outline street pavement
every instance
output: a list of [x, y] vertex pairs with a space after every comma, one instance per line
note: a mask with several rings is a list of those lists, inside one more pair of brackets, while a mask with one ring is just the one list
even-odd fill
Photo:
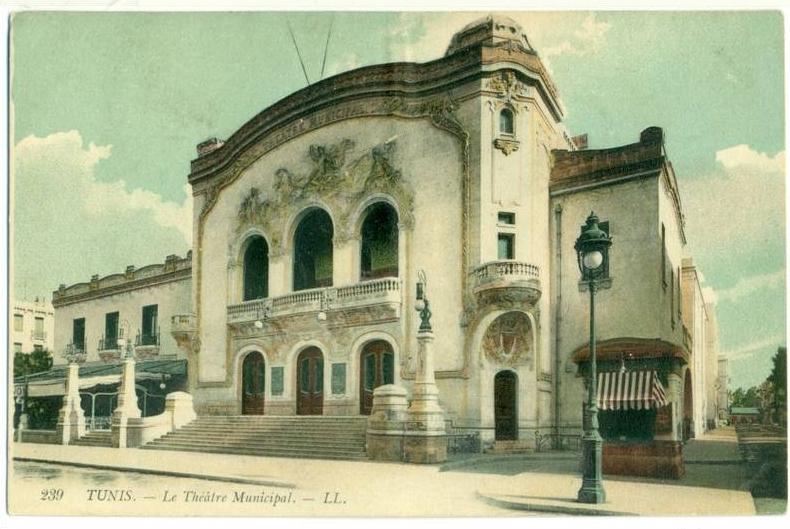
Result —
[[[603, 476], [608, 502], [595, 506], [580, 504], [574, 500], [581, 483], [578, 467], [578, 454], [567, 452], [538, 453], [504, 456], [482, 455], [440, 465], [415, 465], [373, 462], [312, 460], [146, 450], [25, 444], [13, 444], [13, 457], [17, 459], [148, 474], [150, 478], [134, 480], [133, 490], [136, 497], [147, 497], [144, 514], [191, 515], [359, 516], [512, 516], [557, 514], [652, 515], [747, 515], [756, 513], [733, 429], [713, 432], [687, 444], [687, 476], [677, 481]], [[9, 505], [12, 513], [63, 514], [64, 503], [30, 503], [41, 487], [37, 481], [16, 480], [10, 475]], [[173, 490], [174, 476], [194, 488], [195, 479], [201, 479], [199, 491], [228, 495], [225, 501], [186, 501], [186, 490]], [[92, 514], [141, 514], [141, 502], [133, 501], [108, 504], [99, 502], [87, 506]], [[277, 505], [231, 501], [240, 490], [250, 496], [270, 494], [290, 498]], [[76, 501], [87, 494], [85, 484], [65, 485], [67, 496]], [[167, 494], [181, 496], [165, 505]]]

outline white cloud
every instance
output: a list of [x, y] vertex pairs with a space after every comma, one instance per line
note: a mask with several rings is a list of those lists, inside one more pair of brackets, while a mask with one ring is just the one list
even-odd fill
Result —
[[746, 145], [739, 145], [716, 152], [718, 167], [712, 174], [682, 181], [680, 187], [686, 219], [687, 232], [692, 254], [705, 253], [709, 258], [728, 259], [750, 255], [756, 256], [765, 251], [781, 248], [785, 240], [785, 207], [784, 150], [772, 156], [757, 151]]
[[595, 13], [590, 13], [583, 21], [580, 28], [572, 33], [570, 37], [556, 45], [538, 51], [545, 57], [548, 58], [565, 54], [572, 55], [583, 56], [597, 54], [605, 45], [607, 32], [611, 29], [611, 24], [604, 22], [597, 21]]
[[360, 58], [355, 52], [346, 52], [339, 58], [329, 62], [324, 77], [329, 77], [340, 73], [358, 68], [362, 66]]
[[148, 214], [160, 227], [177, 229], [187, 244], [191, 246], [192, 230], [192, 197], [187, 185], [185, 185], [186, 199], [180, 204], [163, 200], [161, 196], [145, 189], [138, 188], [128, 191], [125, 181], [102, 182], [95, 179], [95, 167], [100, 161], [110, 157], [112, 145], [100, 146], [90, 143], [86, 149], [83, 145], [83, 139], [78, 131], [58, 132], [42, 138], [30, 135], [16, 145], [14, 152], [15, 166], [18, 171], [24, 172], [33, 165], [50, 164], [60, 167], [51, 174], [51, 182], [54, 191], [64, 186], [77, 192], [83, 211], [94, 218], [128, 212]]
[[[530, 42], [544, 60], [565, 54], [586, 55], [598, 53], [605, 46], [607, 33], [611, 28], [611, 24], [597, 20], [595, 13], [575, 12], [518, 12], [505, 14], [520, 24]], [[392, 39], [391, 52], [396, 60], [423, 62], [443, 56], [453, 35], [466, 25], [489, 14], [478, 12], [452, 12], [424, 14], [423, 13], [401, 13], [398, 23], [393, 26], [390, 32]]]
[[738, 360], [753, 356], [759, 353], [763, 353], [767, 351], [771, 352], [775, 352], [776, 348], [785, 344], [786, 339], [785, 335], [777, 334], [766, 338], [753, 341], [722, 353], [730, 360]]
[[47, 295], [61, 283], [85, 282], [94, 272], [103, 275], [121, 271], [129, 264], [140, 266], [163, 261], [165, 256], [174, 253], [182, 254], [191, 246], [192, 224], [192, 200], [189, 191], [180, 203], [167, 200], [149, 190], [129, 187], [125, 181], [104, 182], [97, 178], [97, 169], [111, 157], [112, 149], [110, 145], [85, 144], [80, 133], [75, 130], [50, 134], [46, 137], [28, 136], [17, 143], [12, 150], [12, 225], [13, 285], [24, 285], [32, 295]]
[[702, 295], [705, 302], [715, 305], [718, 303], [719, 298], [718, 294], [716, 290], [709, 286], [703, 286], [702, 289]]
[[782, 151], [771, 157], [765, 153], [754, 151], [747, 145], [741, 144], [736, 146], [721, 150], [716, 153], [716, 161], [729, 171], [736, 171], [770, 173], [782, 173], [785, 168], [785, 151]]
[[716, 296], [719, 301], [734, 301], [740, 298], [759, 292], [760, 290], [780, 287], [784, 287], [786, 273], [784, 269], [773, 272], [759, 275], [740, 278], [732, 287], [717, 291]]

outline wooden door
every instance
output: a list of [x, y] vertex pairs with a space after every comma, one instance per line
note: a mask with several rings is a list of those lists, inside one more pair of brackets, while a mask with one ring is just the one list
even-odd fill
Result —
[[394, 354], [389, 343], [382, 341], [375, 341], [366, 345], [361, 353], [360, 364], [360, 415], [370, 415], [373, 403], [373, 390], [381, 385], [394, 383]]
[[318, 348], [312, 347], [301, 352], [297, 361], [297, 415], [322, 415], [323, 411], [323, 357], [321, 352]]
[[264, 411], [265, 381], [265, 363], [262, 354], [258, 352], [250, 352], [244, 359], [242, 367], [242, 414], [247, 415], [262, 415]]
[[495, 411], [495, 440], [514, 440], [518, 438], [517, 391], [517, 376], [512, 371], [501, 371], [495, 377], [494, 389]]

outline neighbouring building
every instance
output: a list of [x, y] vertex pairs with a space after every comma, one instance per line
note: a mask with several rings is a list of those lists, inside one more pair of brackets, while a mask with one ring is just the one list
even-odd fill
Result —
[[608, 471], [681, 476], [684, 422], [706, 391], [693, 389], [704, 367], [694, 367], [706, 355], [703, 329], [693, 336], [684, 326], [683, 260], [687, 251], [680, 191], [660, 127], [646, 127], [632, 144], [606, 149], [588, 149], [586, 136], [571, 138], [563, 126], [564, 108], [548, 71], [518, 24], [507, 17], [489, 16], [458, 31], [443, 57], [424, 64], [404, 63], [374, 65], [342, 73], [304, 88], [259, 113], [226, 140], [213, 139], [200, 143], [188, 177], [194, 200], [194, 253], [188, 261], [173, 260], [173, 281], [164, 282], [168, 267], [151, 273], [169, 290], [155, 291], [158, 280], [137, 283], [144, 269], [58, 290], [55, 297], [57, 343], [83, 343], [92, 362], [110, 362], [120, 357], [111, 347], [121, 320], [146, 337], [146, 307], [156, 303], [158, 317], [172, 317], [168, 347], [187, 361], [187, 384], [198, 415], [297, 415], [364, 416], [371, 412], [373, 389], [386, 383], [413, 389], [419, 317], [415, 310], [417, 277], [424, 270], [435, 338], [435, 375], [441, 403], [452, 428], [477, 434], [483, 449], [505, 442], [532, 449], [547, 437], [559, 446], [580, 436], [588, 361], [589, 296], [581, 280], [573, 244], [592, 209], [613, 239], [608, 281], [598, 295], [599, 408]]
[[717, 414], [717, 403], [716, 386], [718, 378], [718, 342], [715, 312], [715, 305], [705, 300], [704, 296], [702, 275], [691, 258], [684, 258], [682, 265], [682, 275], [683, 317], [684, 331], [690, 334], [693, 385], [692, 395], [688, 396], [687, 402], [693, 402], [693, 409], [688, 417], [686, 437], [693, 437], [715, 427]]
[[706, 431], [717, 428], [718, 408], [717, 402], [721, 384], [723, 384], [726, 392], [727, 383], [725, 375], [724, 383], [719, 372], [720, 364], [720, 351], [718, 335], [718, 323], [716, 313], [716, 306], [713, 301], [706, 302], [707, 326], [705, 333], [706, 341], [705, 355], [706, 367], [706, 378], [705, 382], [706, 402], [705, 416], [706, 426]]
[[[138, 360], [136, 382], [139, 406], [144, 416], [155, 415], [163, 410], [165, 393], [186, 388], [186, 359], [170, 332], [171, 315], [191, 311], [191, 253], [184, 258], [173, 255], [167, 257], [165, 262], [139, 268], [128, 266], [124, 272], [103, 277], [95, 275], [87, 282], [61, 286], [53, 292], [54, 328], [53, 368], [47, 372], [30, 376], [16, 382], [21, 391], [25, 385], [28, 398], [59, 402], [65, 392], [67, 355], [81, 355], [79, 372], [81, 404], [90, 429], [109, 428], [110, 416], [117, 401], [117, 389], [121, 374], [120, 361], [129, 349]], [[53, 426], [57, 416], [52, 416], [48, 426]]]
[[36, 298], [32, 301], [18, 300], [13, 302], [11, 313], [10, 335], [11, 353], [29, 353], [35, 350], [45, 350], [52, 351], [54, 342], [54, 312], [52, 304], [45, 299]]

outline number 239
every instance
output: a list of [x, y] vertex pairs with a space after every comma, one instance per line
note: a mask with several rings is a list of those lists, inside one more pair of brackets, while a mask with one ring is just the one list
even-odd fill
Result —
[[64, 494], [63, 489], [42, 489], [41, 494], [40, 501], [58, 501], [62, 499]]

